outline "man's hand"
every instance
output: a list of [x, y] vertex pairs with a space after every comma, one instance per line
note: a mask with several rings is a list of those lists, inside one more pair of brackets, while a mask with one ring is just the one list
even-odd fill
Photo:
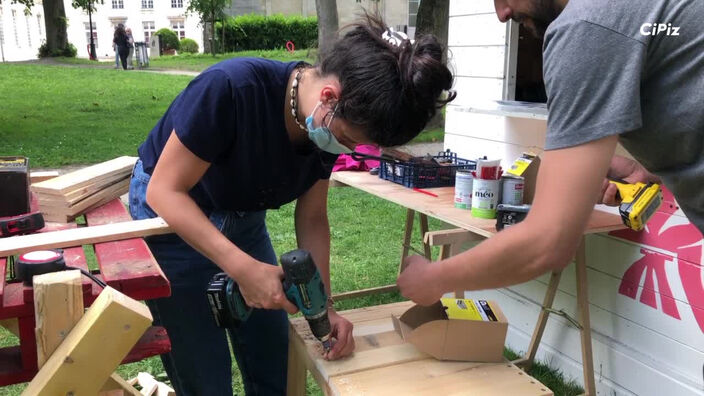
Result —
[[[608, 173], [608, 177], [614, 179], [619, 179], [629, 183], [634, 183], [639, 182], [646, 183], [650, 182], [661, 183], [660, 179], [646, 170], [642, 165], [635, 161], [621, 156], [614, 156], [612, 160]], [[618, 190], [615, 184], [609, 183], [609, 179], [604, 179], [602, 186], [600, 198], [598, 203], [602, 203], [611, 206], [618, 206], [620, 203], [620, 199], [617, 199]]]
[[406, 267], [396, 281], [402, 295], [421, 305], [429, 306], [437, 301], [442, 297], [443, 291], [437, 284], [434, 274], [431, 271], [433, 264], [429, 260], [422, 256], [415, 255], [405, 258]]
[[240, 276], [234, 278], [238, 284], [240, 292], [244, 298], [247, 305], [254, 308], [269, 309], [284, 309], [287, 313], [292, 314], [297, 312], [298, 308], [287, 299], [283, 289], [282, 282], [284, 275], [281, 267], [267, 264], [253, 259], [253, 263], [248, 263], [247, 270], [242, 272]]
[[353, 328], [353, 324], [343, 317], [337, 314], [332, 308], [328, 310], [328, 316], [331, 326], [332, 336], [336, 341], [332, 349], [323, 357], [327, 360], [336, 360], [350, 355], [355, 350], [355, 342], [352, 334]]

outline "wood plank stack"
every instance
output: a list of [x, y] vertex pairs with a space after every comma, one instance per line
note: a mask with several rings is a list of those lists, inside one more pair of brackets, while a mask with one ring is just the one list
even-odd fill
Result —
[[129, 182], [132, 169], [137, 159], [136, 157], [123, 156], [38, 183], [32, 184], [31, 189], [37, 196], [40, 209], [46, 221], [55, 222], [68, 222], [88, 211], [126, 193], [129, 189]]

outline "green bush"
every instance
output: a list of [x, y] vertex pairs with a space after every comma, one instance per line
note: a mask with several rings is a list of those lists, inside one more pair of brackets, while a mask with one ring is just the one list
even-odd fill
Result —
[[161, 50], [180, 50], [180, 45], [179, 40], [177, 34], [172, 30], [168, 28], [163, 28], [155, 32], [155, 36], [156, 35], [161, 37], [161, 44], [165, 47]]
[[[224, 50], [227, 52], [249, 50], [259, 50], [285, 48], [287, 41], [292, 41], [297, 49], [317, 47], [317, 18], [310, 17], [274, 15], [269, 17], [255, 14], [249, 14], [227, 19], [224, 24], [225, 34]], [[222, 23], [216, 23], [216, 40], [222, 40]]]
[[38, 53], [38, 58], [53, 57], [66, 57], [75, 58], [77, 54], [77, 50], [75, 46], [70, 43], [68, 43], [66, 47], [62, 49], [57, 49], [53, 51], [49, 51], [46, 42], [39, 47]]
[[192, 39], [186, 38], [184, 38], [180, 40], [180, 51], [184, 53], [198, 53], [199, 51], [199, 47], [197, 43], [197, 42]]

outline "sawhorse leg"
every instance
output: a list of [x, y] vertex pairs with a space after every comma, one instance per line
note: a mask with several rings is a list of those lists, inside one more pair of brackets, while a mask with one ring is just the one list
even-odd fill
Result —
[[[415, 211], [411, 209], [407, 209], [403, 243], [398, 274], [400, 274], [405, 268], [404, 260], [408, 257], [411, 246], [411, 239], [413, 230]], [[422, 239], [429, 230], [427, 215], [418, 212], [421, 237]], [[427, 259], [431, 260], [431, 254], [430, 245], [424, 242], [423, 245], [424, 251], [424, 255]]]
[[[463, 229], [451, 229], [447, 230], [441, 230], [424, 233], [424, 245], [428, 247], [433, 246], [440, 246], [440, 253], [439, 260], [443, 260], [460, 253], [462, 244], [467, 242], [480, 240], [484, 238], [480, 236]], [[464, 298], [465, 293], [464, 290], [455, 290], [455, 298]]]
[[561, 270], [552, 273], [544, 299], [542, 308], [528, 350], [523, 358], [512, 361], [526, 370], [533, 364], [550, 312], [561, 314], [578, 327], [580, 331], [583, 370], [585, 389], [585, 395], [596, 396], [596, 391], [593, 367], [593, 359], [591, 337], [591, 328], [589, 310], [588, 289], [586, 263], [585, 238], [582, 237], [575, 257], [577, 292], [577, 300], [579, 320], [575, 324], [573, 319], [560, 311], [552, 311], [552, 306], [558, 287], [561, 275]]

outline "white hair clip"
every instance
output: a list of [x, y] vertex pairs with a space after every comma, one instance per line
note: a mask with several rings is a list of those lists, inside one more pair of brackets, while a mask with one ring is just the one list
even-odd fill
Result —
[[392, 46], [400, 47], [403, 42], [409, 39], [407, 35], [403, 32], [395, 31], [393, 27], [389, 27], [382, 35], [382, 39], [387, 40]]

